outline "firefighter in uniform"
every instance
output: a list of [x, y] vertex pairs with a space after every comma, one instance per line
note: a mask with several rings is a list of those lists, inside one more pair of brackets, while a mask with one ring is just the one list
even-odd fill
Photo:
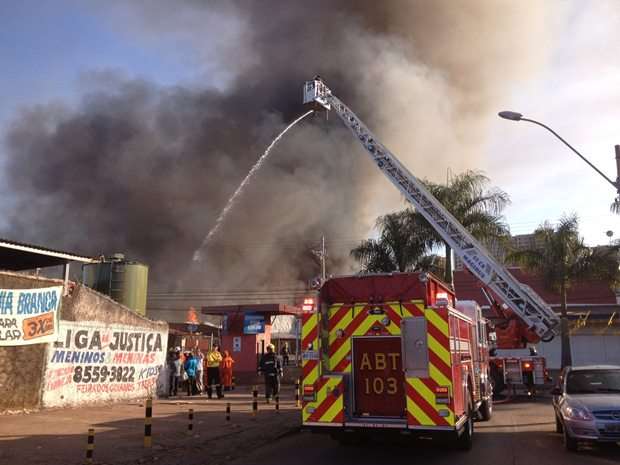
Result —
[[222, 355], [219, 350], [219, 345], [215, 344], [211, 350], [207, 353], [207, 392], [208, 398], [212, 398], [213, 390], [213, 385], [215, 385], [217, 398], [223, 398], [222, 388], [220, 380], [220, 364], [222, 361]]
[[265, 395], [267, 403], [269, 403], [272, 396], [274, 397], [278, 395], [280, 386], [280, 378], [283, 374], [281, 362], [275, 353], [275, 347], [272, 343], [266, 346], [267, 352], [261, 357], [259, 368], [259, 374], [263, 374], [265, 381]]

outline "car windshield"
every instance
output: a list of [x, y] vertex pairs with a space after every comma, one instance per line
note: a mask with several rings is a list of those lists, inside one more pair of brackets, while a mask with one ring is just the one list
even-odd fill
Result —
[[566, 385], [568, 394], [585, 394], [594, 393], [615, 392], [620, 393], [620, 370], [601, 369], [599, 370], [579, 370], [569, 372]]

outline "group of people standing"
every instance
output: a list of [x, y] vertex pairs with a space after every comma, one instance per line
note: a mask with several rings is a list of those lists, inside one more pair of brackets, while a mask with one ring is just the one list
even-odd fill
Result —
[[[233, 389], [233, 366], [235, 362], [227, 350], [220, 352], [219, 344], [214, 344], [205, 356], [199, 348], [189, 351], [182, 352], [180, 347], [172, 348], [168, 355], [167, 363], [170, 379], [169, 396], [177, 396], [180, 384], [186, 382], [187, 395], [191, 396], [206, 393], [209, 399], [213, 398], [214, 390], [217, 398], [224, 398], [224, 392]], [[280, 390], [280, 380], [283, 375], [283, 366], [289, 366], [289, 349], [286, 342], [280, 352], [280, 358], [276, 354], [274, 344], [268, 344], [259, 364], [258, 373], [264, 376], [265, 388], [265, 394], [267, 402], [278, 395]]]
[[[170, 350], [167, 362], [170, 378], [169, 396], [177, 396], [179, 387], [182, 382], [186, 382], [188, 397], [206, 392], [208, 398], [212, 398], [214, 387], [217, 398], [224, 398], [223, 392], [232, 389], [233, 383], [232, 371], [234, 362], [228, 351], [220, 352], [219, 344], [214, 344], [205, 356], [199, 348], [190, 351], [182, 352], [179, 346]], [[205, 381], [205, 365], [206, 367], [206, 384]]]

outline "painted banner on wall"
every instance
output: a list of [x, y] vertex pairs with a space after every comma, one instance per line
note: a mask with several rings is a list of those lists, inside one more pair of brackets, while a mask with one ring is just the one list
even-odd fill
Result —
[[96, 322], [75, 322], [61, 321], [58, 342], [51, 344], [48, 350], [43, 399], [44, 406], [49, 407], [71, 405], [78, 405], [83, 403], [141, 398], [154, 394], [159, 374], [164, 369], [168, 334], [167, 330], [159, 330], [123, 325], [108, 325]]
[[0, 346], [17, 346], [50, 342], [56, 340], [58, 336], [58, 316], [61, 303], [63, 286], [50, 287], [33, 289], [0, 289]]

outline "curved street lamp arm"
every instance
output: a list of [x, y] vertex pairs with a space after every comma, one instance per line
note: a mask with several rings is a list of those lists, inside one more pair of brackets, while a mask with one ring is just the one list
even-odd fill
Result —
[[523, 117], [519, 120], [531, 122], [544, 128], [553, 134], [557, 138], [562, 142], [576, 154], [591, 167], [597, 172], [615, 188], [620, 194], [620, 185], [613, 181], [602, 172], [582, 155], [572, 146], [564, 139], [552, 129], [546, 125], [535, 120]]

